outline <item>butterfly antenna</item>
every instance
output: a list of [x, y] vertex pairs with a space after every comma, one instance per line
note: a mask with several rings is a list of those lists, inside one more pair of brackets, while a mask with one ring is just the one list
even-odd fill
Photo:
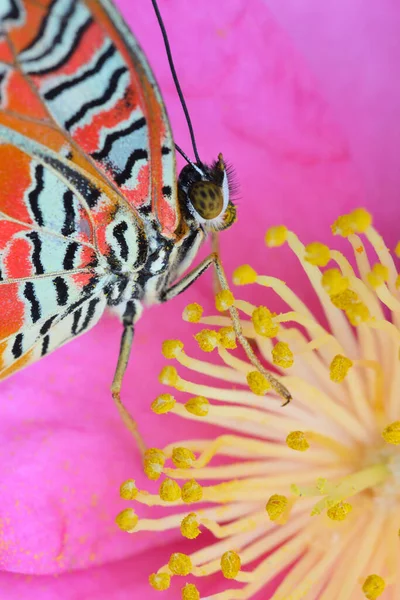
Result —
[[[173, 60], [172, 54], [167, 34], [156, 0], [151, 0], [162, 34], [170, 68], [176, 89], [185, 115], [191, 139], [193, 150], [197, 163], [201, 163], [201, 161], [198, 152], [195, 138], [192, 124], [187, 106], [183, 94], [177, 75]], [[178, 147], [176, 147], [179, 153], [190, 163], [186, 156]]]

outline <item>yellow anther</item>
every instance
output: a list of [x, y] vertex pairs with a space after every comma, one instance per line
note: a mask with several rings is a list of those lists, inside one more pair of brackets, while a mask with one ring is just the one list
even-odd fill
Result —
[[190, 558], [188, 555], [181, 553], [173, 553], [170, 558], [168, 564], [169, 568], [174, 575], [187, 576], [191, 572], [192, 568], [192, 563]]
[[367, 306], [361, 302], [353, 304], [347, 308], [345, 312], [350, 322], [353, 326], [357, 326], [364, 322], [368, 321], [370, 317], [370, 314]]
[[195, 513], [190, 513], [182, 520], [180, 529], [183, 536], [189, 539], [194, 539], [199, 536], [201, 532], [199, 528], [199, 524]]
[[175, 359], [184, 348], [184, 344], [179, 340], [165, 340], [162, 344], [162, 352], [163, 356], [167, 359]]
[[355, 232], [354, 225], [355, 225], [350, 215], [346, 214], [339, 217], [334, 223], [331, 227], [331, 229], [334, 235], [339, 235], [343, 237], [347, 237]]
[[275, 521], [279, 519], [280, 515], [281, 517], [288, 505], [288, 500], [286, 496], [277, 494], [273, 494], [269, 499], [266, 505], [266, 510], [271, 521]]
[[194, 336], [199, 345], [200, 349], [206, 352], [212, 352], [218, 345], [220, 341], [219, 336], [219, 332], [214, 330], [204, 329], [198, 333]]
[[178, 468], [190, 468], [193, 464], [196, 459], [195, 454], [190, 450], [186, 448], [182, 447], [173, 448], [172, 455], [172, 461], [174, 465]]
[[389, 277], [389, 269], [385, 266], [380, 263], [376, 263], [373, 267], [372, 271], [367, 274], [367, 279], [370, 285], [374, 288], [376, 288], [381, 285], [386, 281], [388, 281]]
[[352, 211], [349, 216], [350, 217], [353, 228], [356, 233], [364, 233], [371, 226], [372, 222], [372, 216], [366, 209], [360, 208]]
[[234, 303], [235, 299], [231, 291], [224, 289], [217, 293], [215, 299], [215, 305], [218, 312], [224, 312], [228, 310]]
[[163, 573], [154, 573], [149, 576], [149, 582], [151, 586], [154, 589], [158, 591], [165, 591], [170, 587], [171, 577], [168, 573], [161, 572]]
[[173, 387], [177, 386], [179, 379], [178, 373], [175, 367], [168, 365], [163, 368], [160, 373], [159, 378], [160, 383]]
[[398, 275], [395, 282], [395, 285], [397, 289], [400, 289], [400, 275]]
[[264, 306], [259, 306], [253, 311], [252, 316], [252, 322], [256, 333], [262, 336], [270, 338], [274, 337], [278, 334], [279, 330], [279, 325], [273, 321], [273, 316], [269, 309]]
[[205, 397], [199, 396], [189, 399], [184, 405], [186, 410], [190, 413], [200, 417], [203, 417], [208, 415], [210, 405], [208, 400]]
[[337, 383], [341, 383], [345, 378], [349, 370], [353, 366], [353, 362], [348, 358], [342, 355], [338, 354], [333, 359], [330, 365], [330, 378], [333, 382]]
[[154, 413], [159, 414], [164, 414], [169, 412], [174, 406], [176, 402], [175, 398], [171, 394], [165, 393], [166, 394], [161, 394], [155, 399], [151, 405], [151, 409]]
[[400, 258], [400, 241], [399, 241], [396, 246], [395, 248], [395, 252], [396, 256]]
[[126, 531], [130, 531], [134, 529], [138, 522], [138, 517], [132, 508], [128, 508], [120, 512], [116, 517], [116, 523], [121, 530]]
[[294, 450], [298, 451], [303, 452], [309, 449], [309, 444], [303, 431], [294, 431], [289, 433], [286, 439], [286, 443], [288, 447]]
[[383, 430], [382, 435], [385, 441], [390, 444], [396, 445], [400, 445], [400, 421], [395, 421], [389, 425]]
[[188, 322], [195, 323], [199, 322], [203, 314], [203, 308], [200, 304], [196, 303], [192, 303], [187, 305], [184, 310], [182, 316], [183, 320]]
[[255, 283], [257, 279], [257, 274], [255, 270], [251, 266], [246, 264], [239, 267], [234, 271], [233, 276], [233, 283], [236, 285], [245, 285]]
[[222, 346], [226, 349], [236, 349], [237, 347], [235, 332], [232, 326], [222, 327], [219, 331], [220, 341]]
[[340, 502], [330, 507], [327, 511], [327, 516], [332, 520], [337, 521], [341, 521], [345, 520], [345, 519], [352, 509], [352, 505], [346, 502]]
[[380, 575], [372, 574], [367, 577], [362, 587], [362, 590], [365, 596], [369, 600], [376, 600], [383, 592], [386, 586], [384, 579]]
[[266, 233], [265, 238], [265, 242], [268, 247], [277, 247], [281, 246], [286, 242], [287, 238], [287, 234], [288, 230], [284, 225], [275, 226], [270, 228]]
[[343, 294], [347, 290], [349, 286], [349, 279], [343, 276], [339, 269], [328, 269], [323, 273], [321, 282], [325, 290], [331, 297], [334, 296]]
[[288, 344], [284, 342], [278, 342], [272, 350], [272, 359], [274, 364], [283, 368], [288, 368], [292, 366], [294, 362], [294, 357], [292, 352]]
[[331, 259], [330, 250], [328, 246], [319, 242], [314, 242], [309, 244], [305, 248], [305, 254], [304, 259], [311, 264], [316, 266], [325, 267]]
[[235, 579], [237, 576], [241, 568], [241, 561], [240, 557], [236, 552], [232, 551], [227, 551], [222, 555], [220, 565], [221, 563], [221, 569], [223, 574], [225, 578], [230, 579]]
[[271, 386], [267, 379], [258, 371], [252, 371], [247, 374], [246, 378], [250, 389], [254, 394], [262, 396], [271, 388]]
[[147, 477], [152, 480], [157, 480], [161, 476], [165, 462], [166, 458], [164, 453], [160, 450], [156, 448], [150, 448], [145, 451], [144, 458], [144, 471]]
[[191, 479], [182, 486], [181, 493], [182, 500], [186, 503], [192, 503], [201, 501], [203, 494], [203, 490], [201, 486], [195, 479]]
[[352, 290], [348, 289], [343, 292], [339, 294], [331, 296], [331, 300], [334, 305], [338, 308], [342, 310], [347, 310], [353, 305], [357, 303], [359, 299], [357, 294]]
[[120, 488], [120, 497], [126, 500], [131, 500], [135, 499], [138, 493], [138, 490], [136, 486], [135, 480], [131, 479], [129, 479], [122, 484]]
[[324, 494], [327, 483], [327, 479], [325, 478], [318, 478], [316, 481], [316, 487], [321, 494]]
[[167, 478], [162, 483], [159, 489], [159, 495], [162, 500], [166, 502], [174, 502], [180, 499], [181, 495], [181, 490], [177, 482], [171, 479]]
[[182, 600], [200, 600], [200, 594], [197, 588], [194, 584], [188, 583], [182, 589]]

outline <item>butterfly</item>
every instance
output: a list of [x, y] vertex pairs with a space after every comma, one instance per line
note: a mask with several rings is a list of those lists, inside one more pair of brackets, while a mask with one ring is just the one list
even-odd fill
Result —
[[[112, 388], [113, 396], [122, 413], [120, 390], [133, 339], [134, 327], [144, 305], [166, 301], [180, 293], [218, 259], [214, 254], [190, 271], [191, 264], [209, 231], [225, 229], [234, 223], [237, 214], [230, 195], [231, 182], [222, 154], [209, 166], [196, 157], [196, 162], [189, 161], [177, 178], [174, 140], [164, 104], [146, 57], [111, 0], [2, 0], [0, 9], [0, 380], [5, 378], [95, 326], [107, 307], [119, 314], [123, 327], [121, 347]], [[219, 266], [220, 281], [224, 274]]]

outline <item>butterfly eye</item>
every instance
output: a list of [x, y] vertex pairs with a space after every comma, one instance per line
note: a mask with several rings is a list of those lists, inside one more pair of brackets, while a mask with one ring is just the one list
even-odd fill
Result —
[[224, 200], [221, 187], [214, 183], [209, 181], [198, 181], [192, 185], [189, 191], [189, 198], [192, 205], [195, 210], [202, 219], [209, 220], [215, 219], [217, 217], [221, 214], [224, 208]]

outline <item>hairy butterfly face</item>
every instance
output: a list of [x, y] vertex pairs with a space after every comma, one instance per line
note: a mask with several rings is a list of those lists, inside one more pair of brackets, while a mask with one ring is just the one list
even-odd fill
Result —
[[232, 175], [226, 167], [222, 154], [219, 154], [218, 159], [210, 166], [202, 164], [188, 164], [181, 171], [178, 182], [180, 203], [183, 210], [188, 212], [204, 229], [217, 231], [230, 227], [236, 219], [236, 209], [232, 199], [233, 185], [230, 179]]

